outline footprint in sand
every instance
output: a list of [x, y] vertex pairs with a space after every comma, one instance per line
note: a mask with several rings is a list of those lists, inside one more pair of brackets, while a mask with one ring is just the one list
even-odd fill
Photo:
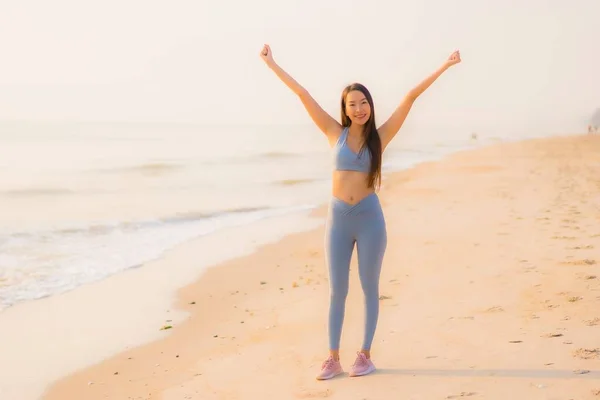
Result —
[[483, 312], [486, 313], [495, 313], [502, 312], [504, 311], [503, 307], [499, 306], [493, 306], [489, 308], [484, 310]]
[[585, 360], [596, 359], [600, 359], [600, 348], [590, 349], [580, 348], [573, 351], [573, 357], [581, 359], [587, 359]]
[[570, 265], [579, 266], [590, 265], [594, 265], [597, 263], [596, 260], [590, 259], [579, 259], [581, 260], [564, 261], [560, 263], [563, 265]]
[[541, 336], [541, 337], [546, 338], [552, 338], [561, 337], [564, 335], [561, 333], [549, 333]]
[[595, 318], [590, 320], [586, 320], [585, 322], [587, 326], [595, 326], [600, 325], [600, 318], [598, 317]]
[[560, 236], [556, 235], [551, 237], [552, 239], [567, 240], [574, 240], [578, 239], [577, 237], [569, 236]]
[[594, 246], [592, 245], [588, 245], [584, 246], [575, 246], [565, 248], [568, 250], [575, 250], [590, 249], [594, 249]]
[[322, 398], [326, 398], [331, 396], [333, 393], [333, 391], [329, 389], [315, 390], [307, 390], [305, 389], [296, 394], [295, 397], [301, 399]]
[[551, 300], [544, 300], [542, 303], [545, 308], [549, 310], [554, 309], [559, 307], [559, 305], [551, 303]]
[[454, 395], [450, 395], [446, 396], [446, 399], [456, 399], [464, 397], [468, 397], [473, 396], [477, 394], [476, 392], [461, 392], [460, 394]]

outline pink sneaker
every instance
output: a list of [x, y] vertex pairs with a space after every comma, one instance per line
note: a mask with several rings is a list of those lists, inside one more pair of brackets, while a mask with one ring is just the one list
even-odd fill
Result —
[[321, 369], [320, 373], [316, 377], [317, 380], [325, 380], [330, 379], [344, 372], [343, 371], [341, 365], [339, 361], [335, 361], [332, 356], [329, 356], [324, 362]]
[[375, 371], [376, 369], [372, 361], [366, 357], [362, 352], [358, 352], [357, 357], [354, 363], [351, 368], [349, 375], [352, 377], [361, 376], [369, 374]]

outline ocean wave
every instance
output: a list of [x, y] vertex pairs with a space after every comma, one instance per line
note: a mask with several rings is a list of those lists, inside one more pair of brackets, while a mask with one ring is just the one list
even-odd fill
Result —
[[0, 195], [8, 197], [18, 197], [41, 196], [55, 196], [68, 195], [73, 193], [73, 191], [68, 189], [62, 188], [40, 187], [31, 187], [33, 188], [16, 189], [0, 191]]
[[186, 168], [195, 167], [227, 165], [253, 163], [264, 161], [271, 161], [297, 158], [311, 156], [313, 153], [301, 153], [273, 151], [255, 154], [248, 154], [226, 155], [216, 158], [208, 157], [175, 162], [165, 162], [161, 161], [151, 162], [143, 162], [139, 164], [131, 165], [123, 165], [111, 167], [102, 167], [91, 170], [97, 172], [111, 174], [136, 174], [150, 176], [166, 175], [172, 173], [178, 172]]
[[303, 179], [301, 178], [297, 178], [299, 179], [287, 179], [275, 181], [274, 183], [278, 185], [289, 186], [318, 182], [323, 180], [321, 179], [311, 179], [307, 178]]
[[0, 310], [22, 301], [37, 299], [71, 290], [81, 285], [97, 281], [130, 268], [134, 268], [161, 257], [165, 252], [186, 241], [226, 228], [249, 224], [263, 219], [311, 209], [313, 205], [274, 208], [266, 207], [240, 208], [210, 212], [196, 212], [182, 213], [163, 218], [100, 224], [40, 231], [18, 232], [0, 236]]
[[276, 151], [272, 151], [270, 152], [266, 152], [257, 154], [254, 158], [267, 159], [275, 159], [286, 158], [302, 156], [304, 154], [288, 152]]
[[291, 159], [302, 157], [309, 157], [313, 153], [303, 153], [282, 152], [275, 151], [271, 152], [267, 152], [247, 155], [237, 155], [219, 158], [217, 159], [208, 159], [201, 162], [202, 165], [215, 165], [238, 164], [252, 163], [268, 161], [273, 161]]
[[137, 165], [129, 166], [125, 166], [110, 168], [104, 168], [100, 169], [101, 172], [112, 173], [136, 173], [144, 175], [161, 175], [181, 170], [185, 167], [185, 165], [172, 163], [160, 162], [155, 162], [151, 163], [145, 163]]

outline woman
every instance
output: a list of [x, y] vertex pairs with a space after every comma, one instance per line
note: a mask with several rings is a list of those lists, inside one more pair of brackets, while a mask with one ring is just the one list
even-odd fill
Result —
[[275, 63], [269, 45], [265, 45], [260, 54], [267, 65], [300, 99], [312, 120], [326, 136], [333, 151], [334, 164], [332, 193], [326, 226], [325, 247], [330, 283], [330, 301], [328, 326], [330, 353], [316, 379], [330, 379], [343, 372], [339, 358], [339, 346], [349, 283], [349, 267], [355, 243], [357, 248], [360, 279], [365, 298], [365, 328], [362, 346], [350, 371], [350, 376], [362, 376], [372, 372], [376, 369], [369, 355], [377, 323], [379, 310], [379, 280], [382, 262], [387, 243], [385, 220], [378, 197], [375, 192], [380, 186], [381, 176], [382, 153], [400, 129], [416, 99], [447, 69], [461, 61], [459, 52], [455, 51], [441, 67], [409, 92], [388, 120], [380, 128], [376, 127], [373, 100], [368, 90], [357, 82], [344, 88], [341, 98], [341, 124], [325, 112], [306, 90], [280, 67]]

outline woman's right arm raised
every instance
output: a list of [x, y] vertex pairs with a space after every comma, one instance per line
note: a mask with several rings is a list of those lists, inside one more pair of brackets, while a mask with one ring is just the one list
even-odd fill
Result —
[[311, 118], [321, 131], [329, 138], [330, 142], [334, 142], [342, 131], [342, 126], [326, 112], [322, 108], [314, 99], [307, 90], [296, 81], [273, 60], [272, 53], [269, 45], [265, 45], [261, 51], [260, 55], [267, 65], [280, 79], [290, 89], [299, 97], [304, 106]]

